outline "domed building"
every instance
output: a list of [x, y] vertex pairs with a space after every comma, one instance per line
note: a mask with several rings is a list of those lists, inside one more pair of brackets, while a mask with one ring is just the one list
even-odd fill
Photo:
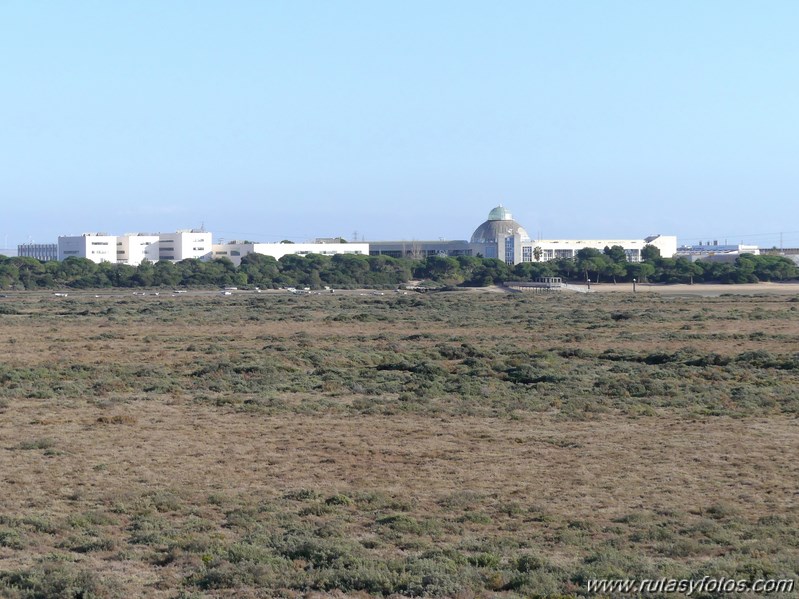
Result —
[[517, 222], [513, 218], [511, 212], [501, 205], [499, 205], [491, 210], [486, 221], [481, 224], [474, 232], [471, 238], [471, 243], [495, 243], [501, 238], [511, 235], [519, 235], [521, 241], [526, 242], [531, 240], [525, 229]]
[[369, 251], [370, 255], [385, 255], [418, 259], [438, 255], [454, 257], [471, 256], [499, 259], [510, 265], [533, 262], [543, 262], [556, 259], [573, 259], [581, 248], [593, 248], [603, 252], [604, 247], [622, 246], [629, 262], [640, 262], [642, 249], [649, 244], [659, 248], [662, 256], [672, 256], [677, 250], [676, 236], [655, 235], [639, 239], [616, 239], [612, 238], [571, 240], [563, 239], [532, 239], [522, 225], [513, 219], [511, 212], [501, 204], [490, 211], [487, 219], [474, 230], [470, 240], [427, 240], [369, 241]]
[[499, 258], [510, 264], [515, 264], [521, 261], [521, 249], [523, 244], [531, 242], [530, 236], [522, 226], [514, 220], [510, 211], [500, 204], [489, 212], [488, 219], [475, 230], [471, 238], [471, 244], [481, 246], [479, 253], [488, 258]]

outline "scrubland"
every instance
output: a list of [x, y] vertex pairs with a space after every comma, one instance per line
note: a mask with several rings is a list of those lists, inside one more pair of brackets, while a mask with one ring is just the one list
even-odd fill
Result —
[[762, 295], [683, 298], [644, 294], [498, 294], [455, 292], [420, 295], [277, 295], [72, 297], [18, 293], [0, 301], [0, 595], [11, 597], [252, 597], [359, 596], [524, 597], [586, 594], [586, 580], [597, 577], [797, 577], [799, 513], [799, 296]]

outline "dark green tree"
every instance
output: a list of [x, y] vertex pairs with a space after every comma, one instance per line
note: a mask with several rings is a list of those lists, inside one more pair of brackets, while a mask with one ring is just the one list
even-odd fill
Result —
[[598, 283], [600, 279], [600, 275], [607, 271], [609, 267], [610, 261], [603, 253], [596, 249], [587, 247], [577, 251], [576, 260], [578, 269], [583, 273], [586, 281], [592, 279]]
[[468, 286], [487, 286], [499, 284], [512, 279], [512, 271], [510, 266], [503, 261], [496, 259], [487, 259], [483, 258], [479, 267], [473, 271], [471, 279], [463, 281], [463, 285]]
[[274, 257], [256, 253], [252, 253], [243, 257], [240, 264], [239, 271], [247, 277], [247, 283], [256, 286], [264, 288], [273, 288], [277, 286], [276, 282], [280, 276], [279, 263]]
[[[782, 281], [799, 278], [799, 270], [796, 263], [787, 257], [775, 255], [766, 255], [762, 254], [750, 257], [754, 265], [754, 273], [757, 278], [762, 281]], [[747, 254], [740, 257], [744, 258]]]
[[638, 263], [627, 263], [627, 278], [630, 280], [634, 279], [639, 282], [646, 283], [655, 272], [655, 268], [652, 264], [644, 262]]
[[143, 260], [138, 266], [134, 279], [136, 286], [149, 287], [153, 285], [155, 277], [155, 269], [153, 263], [147, 260]]
[[641, 253], [641, 260], [647, 262], [655, 262], [661, 258], [661, 254], [660, 249], [653, 245], [647, 244], [642, 248]]
[[675, 271], [677, 276], [681, 282], [686, 282], [692, 285], [694, 282], [695, 277], [701, 277], [703, 273], [701, 265], [684, 257], [680, 257], [675, 260]]
[[546, 277], [559, 276], [556, 266], [552, 260], [545, 262], [532, 262], [520, 263], [514, 266], [512, 270], [513, 278], [517, 280], [526, 281], [533, 281], [542, 277]]
[[170, 261], [159, 261], [154, 265], [153, 276], [153, 286], [173, 287], [179, 285], [181, 282], [181, 273], [175, 264]]
[[414, 274], [418, 278], [431, 280], [447, 284], [455, 285], [463, 282], [463, 276], [460, 270], [460, 265], [457, 259], [452, 257], [440, 255], [426, 257], [419, 265]]

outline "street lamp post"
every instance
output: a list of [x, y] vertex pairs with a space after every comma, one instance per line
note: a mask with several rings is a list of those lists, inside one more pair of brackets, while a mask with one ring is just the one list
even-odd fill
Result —
[[591, 285], [591, 279], [589, 278], [587, 278], [587, 285], [588, 291], [590, 291]]
[[636, 291], [636, 278], [634, 278], [632, 279], [633, 289], [634, 294]]

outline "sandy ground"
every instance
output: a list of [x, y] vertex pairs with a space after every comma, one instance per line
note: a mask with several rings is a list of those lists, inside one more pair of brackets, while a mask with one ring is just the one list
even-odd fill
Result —
[[[680, 284], [669, 285], [661, 284], [636, 284], [636, 293], [658, 293], [666, 295], [715, 297], [725, 294], [750, 295], [761, 294], [799, 295], [799, 283], [766, 283], [725, 285], [721, 284], [696, 284], [692, 285]], [[591, 292], [605, 293], [609, 292], [632, 293], [632, 287], [631, 283], [607, 284], [591, 284]]]
[[[724, 284], [640, 284], [636, 284], [636, 293], [656, 293], [664, 295], [689, 297], [693, 296], [716, 297], [727, 294], [746, 295], [768, 294], [773, 295], [799, 295], [799, 281], [786, 283]], [[132, 295], [150, 296], [155, 295], [166, 297], [175, 296], [171, 290], [154, 291], [150, 290], [107, 289], [97, 290], [71, 290], [65, 290], [70, 296], [81, 297], [126, 297]], [[633, 289], [631, 283], [591, 283], [590, 293], [632, 293]], [[336, 295], [383, 295], [410, 294], [415, 292], [402, 290], [397, 291], [389, 290], [355, 289], [353, 290], [335, 290]], [[473, 288], [458, 288], [456, 292], [487, 293], [519, 293], [504, 286], [489, 286]], [[55, 295], [53, 290], [46, 291], [10, 291], [3, 294], [10, 301], [16, 298], [39, 296], [46, 297]], [[269, 289], [260, 291], [248, 290], [235, 290], [230, 295], [252, 294], [259, 293], [271, 295], [285, 295], [290, 292], [282, 289], [278, 290]], [[218, 290], [201, 290], [193, 289], [187, 293], [192, 296], [203, 295], [213, 296], [223, 294]], [[314, 291], [314, 295], [330, 295], [325, 291]], [[586, 285], [572, 285], [584, 289]]]
[[[133, 404], [115, 411], [126, 423], [116, 425], [98, 422], [98, 416], [109, 417], [108, 411], [95, 407], [58, 406], [42, 418], [40, 401], [28, 400], [0, 424], [4, 445], [0, 460], [5, 491], [0, 506], [18, 513], [35, 506], [54, 515], [71, 513], [77, 503], [103, 504], [129, 493], [141, 493], [158, 488], [179, 488], [189, 496], [203, 497], [214, 488], [233, 494], [274, 494], [291, 488], [316, 488], [328, 491], [377, 488], [412, 495], [416, 502], [431, 504], [457, 488], [542, 501], [555, 511], [586, 517], [616, 517], [634, 509], [644, 497], [651, 506], [677, 508], [670, 496], [683, 508], [716, 501], [721, 496], [754, 512], [770, 513], [794, 506], [799, 465], [794, 459], [799, 449], [799, 428], [795, 421], [777, 417], [742, 420], [723, 418], [694, 421], [662, 416], [633, 420], [603, 417], [583, 422], [560, 421], [548, 415], [534, 415], [519, 421], [442, 418], [435, 425], [412, 416], [285, 415], [268, 417], [225, 412], [191, 403], [149, 403], [145, 412]], [[41, 437], [53, 439], [57, 455], [14, 449], [20, 442]], [[619, 480], [648, 481], [646, 487], [618, 485]]]

